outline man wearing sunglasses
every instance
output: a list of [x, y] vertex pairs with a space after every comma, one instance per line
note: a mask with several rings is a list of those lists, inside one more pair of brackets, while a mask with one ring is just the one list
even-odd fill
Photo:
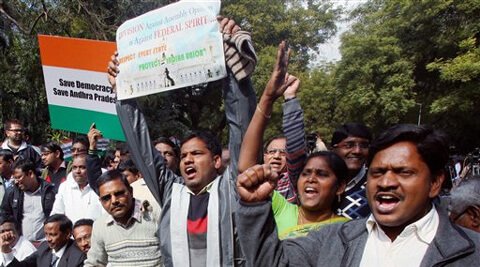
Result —
[[332, 150], [344, 160], [349, 170], [349, 176], [347, 182], [347, 186], [344, 195], [337, 211], [338, 214], [351, 219], [362, 218], [366, 217], [370, 214], [370, 210], [367, 201], [365, 189], [367, 169], [365, 165], [369, 150], [369, 145], [372, 139], [371, 133], [368, 127], [360, 123], [346, 123], [336, 129], [333, 134], [331, 144]]
[[18, 158], [27, 159], [34, 163], [37, 170], [39, 170], [41, 166], [41, 157], [39, 153], [30, 145], [25, 142], [24, 137], [25, 129], [20, 121], [16, 119], [12, 119], [5, 121], [4, 126], [5, 136], [6, 138], [0, 147], [3, 149], [9, 150], [13, 153], [15, 161]]
[[108, 264], [112, 266], [134, 266], [140, 262], [143, 266], [161, 266], [161, 261], [158, 232], [158, 217], [157, 211], [152, 209], [147, 202], [143, 202], [133, 197], [133, 190], [126, 179], [119, 170], [112, 170], [104, 173], [98, 178], [97, 183], [100, 201], [103, 207], [108, 214], [102, 216], [94, 222], [91, 240], [91, 247], [87, 254], [87, 259], [84, 266], [105, 266]]

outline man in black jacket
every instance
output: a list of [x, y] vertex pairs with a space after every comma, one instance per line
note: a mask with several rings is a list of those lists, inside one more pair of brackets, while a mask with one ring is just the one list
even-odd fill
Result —
[[7, 189], [1, 205], [0, 214], [1, 217], [12, 216], [15, 220], [17, 225], [21, 225], [21, 232], [28, 240], [33, 242], [41, 240], [44, 236], [43, 229], [43, 224], [45, 220], [50, 214], [55, 198], [55, 191], [52, 185], [38, 177], [35, 171], [35, 166], [30, 160], [22, 159], [15, 162], [13, 167], [13, 171], [14, 186]]
[[15, 119], [9, 119], [4, 124], [5, 135], [6, 139], [2, 144], [0, 148], [10, 150], [14, 155], [14, 159], [28, 159], [35, 164], [36, 169], [40, 169], [41, 165], [41, 156], [31, 145], [27, 144], [24, 137], [25, 129], [20, 121]]
[[46, 241], [42, 242], [37, 251], [22, 261], [18, 261], [11, 253], [11, 248], [8, 246], [3, 246], [3, 241], [1, 248], [3, 255], [2, 255], [6, 260], [8, 267], [29, 267], [33, 266], [46, 267], [78, 267], [82, 266], [86, 256], [74, 243], [74, 241], [70, 238], [72, 230], [72, 223], [65, 215], [55, 214], [46, 219], [44, 225], [44, 230], [46, 238]]

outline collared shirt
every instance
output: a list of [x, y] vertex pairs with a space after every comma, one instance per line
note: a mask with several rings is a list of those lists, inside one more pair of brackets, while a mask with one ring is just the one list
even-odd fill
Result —
[[26, 149], [28, 145], [25, 141], [22, 141], [22, 142], [18, 149], [17, 148], [15, 152], [13, 149], [9, 144], [9, 142], [7, 138], [2, 144], [2, 149], [6, 149], [11, 151], [15, 154], [22, 150]]
[[187, 186], [185, 186], [186, 190], [189, 194], [195, 195], [199, 195], [206, 192], [210, 192], [210, 190], [212, 186], [216, 179], [220, 178], [218, 177], [217, 177], [203, 188], [202, 189], [198, 194], [193, 193]]
[[2, 257], [0, 259], [0, 266], [6, 266], [15, 258], [19, 261], [21, 261], [36, 251], [36, 249], [33, 245], [32, 243], [27, 240], [22, 236], [20, 236], [17, 242], [13, 248], [12, 249], [11, 253], [2, 253]]
[[367, 169], [365, 165], [362, 166], [362, 167], [355, 177], [352, 178], [347, 184], [345, 191], [349, 191], [350, 190], [361, 181], [363, 180], [361, 179], [365, 176]]
[[75, 179], [71, 178], [60, 184], [51, 213], [52, 214], [64, 214], [74, 223], [78, 220], [84, 218], [95, 220], [101, 216], [104, 211], [98, 196], [88, 184], [81, 190]]
[[60, 250], [56, 251], [52, 249], [52, 257], [54, 254], [57, 258], [56, 263], [55, 261], [55, 266], [53, 267], [58, 267], [59, 265], [60, 260], [64, 253], [66, 249], [67, 245], [66, 243]]
[[432, 206], [432, 209], [423, 217], [417, 221], [407, 226], [397, 237], [393, 242], [390, 239], [379, 226], [371, 214], [366, 223], [366, 227], [368, 231], [368, 237], [363, 254], [360, 266], [363, 267], [389, 266], [387, 267], [419, 266], [427, 250], [429, 245], [433, 240], [437, 231], [439, 223], [439, 216], [434, 206]]
[[44, 238], [43, 224], [46, 218], [42, 208], [41, 193], [40, 187], [34, 192], [24, 192], [23, 214], [22, 227], [22, 232], [27, 240], [32, 241], [38, 241]]
[[109, 214], [106, 220], [106, 222], [107, 226], [114, 224], [118, 225], [126, 229], [136, 221], [140, 223], [142, 222], [142, 203], [140, 200], [134, 199], [134, 210], [131, 217], [129, 219], [125, 225], [118, 222]]
[[161, 208], [159, 204], [147, 186], [144, 179], [142, 178], [143, 179], [139, 179], [131, 184], [131, 186], [133, 190], [133, 197], [142, 201], [148, 201], [152, 208], [155, 212], [156, 214], [160, 214]]

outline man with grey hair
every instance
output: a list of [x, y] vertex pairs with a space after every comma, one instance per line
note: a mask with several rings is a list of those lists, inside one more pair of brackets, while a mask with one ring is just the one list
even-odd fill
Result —
[[455, 188], [451, 192], [449, 209], [451, 221], [459, 225], [473, 230], [480, 233], [480, 175], [472, 175], [464, 180]]

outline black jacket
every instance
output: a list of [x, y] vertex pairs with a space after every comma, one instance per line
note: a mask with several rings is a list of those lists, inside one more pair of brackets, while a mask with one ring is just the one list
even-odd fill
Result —
[[[48, 246], [48, 242], [43, 242], [38, 248], [38, 250], [24, 260], [20, 262], [15, 258], [7, 267], [49, 267], [52, 259], [52, 250]], [[84, 253], [74, 244], [73, 240], [69, 240], [66, 248], [63, 255], [59, 260], [58, 267], [81, 267], [86, 257]]]
[[[0, 211], [0, 217], [4, 218], [8, 216], [12, 216], [15, 220], [18, 225], [21, 225], [23, 218], [23, 214], [24, 192], [16, 186], [8, 187], [1, 204]], [[36, 179], [40, 184], [40, 192], [41, 194], [42, 208], [46, 218], [49, 216], [53, 206], [55, 199], [55, 191], [53, 185], [39, 178]]]

